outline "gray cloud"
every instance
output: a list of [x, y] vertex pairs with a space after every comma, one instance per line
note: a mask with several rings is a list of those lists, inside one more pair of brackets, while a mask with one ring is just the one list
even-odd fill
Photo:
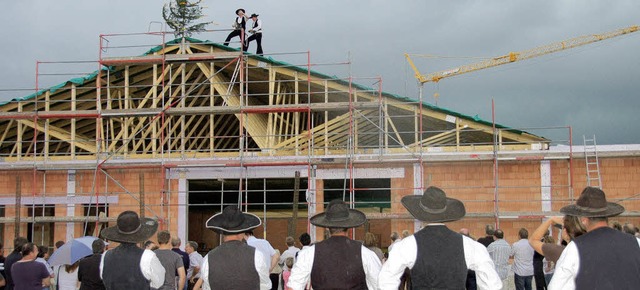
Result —
[[[613, 1], [506, 1], [381, 1], [342, 1], [336, 0], [314, 1], [271, 0], [261, 1], [219, 1], [205, 0], [207, 19], [220, 23], [210, 29], [227, 29], [233, 20], [233, 12], [238, 6], [259, 14], [264, 23], [264, 45], [266, 52], [296, 52], [310, 50], [313, 63], [329, 63], [346, 61], [350, 52], [352, 61], [351, 72], [356, 77], [382, 77], [385, 91], [418, 98], [418, 87], [403, 57], [404, 52], [430, 54], [466, 56], [494, 56], [593, 33], [601, 33], [639, 23], [640, 1], [631, 0]], [[596, 135], [600, 143], [640, 143], [640, 129], [635, 124], [639, 119], [636, 112], [640, 105], [640, 69], [640, 32], [599, 43], [526, 61], [443, 80], [437, 86], [425, 85], [425, 101], [432, 102], [436, 90], [440, 95], [438, 105], [468, 115], [480, 115], [483, 119], [491, 120], [491, 98], [496, 102], [496, 120], [503, 125], [518, 128], [573, 126], [574, 141], [581, 144], [582, 134]], [[0, 35], [4, 41], [0, 49], [0, 61], [4, 67], [0, 74], [0, 89], [34, 88], [35, 62], [47, 60], [96, 60], [98, 56], [98, 35], [109, 33], [146, 32], [152, 21], [161, 21], [162, 0], [64, 1], [30, 0], [4, 2], [0, 17], [5, 25]], [[475, 61], [470, 59], [419, 59], [418, 63], [423, 74]], [[346, 77], [350, 69], [345, 66], [320, 66], [313, 69], [331, 75]], [[62, 67], [44, 66], [43, 71], [93, 71], [98, 65], [87, 65]], [[272, 57], [295, 63], [306, 62], [306, 55], [279, 55]], [[199, 34], [196, 38], [223, 41], [227, 32]], [[558, 140], [568, 139], [568, 134], [542, 130], [538, 134]], [[27, 95], [33, 91], [12, 92], [0, 91], [0, 100]], [[41, 77], [41, 86], [54, 85], [65, 78]], [[156, 39], [144, 39], [149, 45], [161, 43]], [[133, 49], [132, 54], [142, 54], [147, 48]], [[362, 83], [367, 85], [374, 82], [367, 80]]]

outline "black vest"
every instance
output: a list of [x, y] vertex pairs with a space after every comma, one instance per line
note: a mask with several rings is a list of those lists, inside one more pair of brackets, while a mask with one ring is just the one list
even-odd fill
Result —
[[333, 289], [367, 289], [365, 272], [362, 263], [361, 251], [363, 247], [361, 243], [352, 240], [344, 236], [334, 236], [315, 245], [314, 260], [311, 272], [311, 285], [314, 290]]
[[255, 253], [256, 249], [241, 241], [229, 241], [223, 243], [208, 253], [209, 275], [208, 280], [211, 290], [224, 289], [232, 290], [237, 289], [244, 289], [248, 290], [255, 289], [260, 289], [260, 279], [255, 267]]
[[633, 236], [607, 227], [603, 227], [594, 230], [575, 239], [574, 241], [578, 249], [580, 262], [579, 269], [575, 281], [576, 289], [638, 289], [640, 286], [640, 249], [637, 239]]
[[467, 276], [467, 269], [464, 255], [463, 240], [462, 235], [450, 230], [445, 226], [428, 226], [414, 234], [417, 245], [417, 256], [416, 261], [411, 271], [412, 289], [465, 289], [465, 284]]
[[135, 244], [127, 243], [123, 243], [114, 249], [105, 252], [103, 271], [102, 278], [106, 289], [110, 290], [133, 289], [150, 289], [150, 281], [145, 278], [140, 268], [140, 261], [144, 251]]
[[239, 23], [237, 22], [238, 18], [241, 18], [242, 19], [241, 24], [240, 23], [242, 29], [245, 29], [246, 27], [246, 18], [244, 17], [237, 17], [236, 19], [236, 23]]

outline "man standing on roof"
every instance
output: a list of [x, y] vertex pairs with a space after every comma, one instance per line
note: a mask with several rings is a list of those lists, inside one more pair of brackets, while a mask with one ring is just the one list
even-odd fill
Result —
[[246, 40], [246, 44], [242, 50], [246, 52], [248, 49], [249, 45], [251, 41], [255, 40], [257, 44], [256, 54], [261, 56], [263, 55], [263, 51], [261, 43], [262, 37], [262, 24], [261, 20], [258, 19], [258, 14], [253, 13], [250, 18], [254, 21], [252, 27], [249, 31], [252, 35]]
[[[236, 10], [236, 14], [237, 16], [232, 26], [234, 30], [228, 35], [224, 43], [225, 46], [228, 46], [231, 39], [237, 36], [241, 37], [241, 44], [244, 40], [244, 30], [245, 32], [247, 18], [245, 14], [245, 10], [241, 8]], [[243, 42], [243, 46], [244, 48], [244, 44]]]
[[414, 218], [428, 223], [423, 229], [404, 239], [394, 246], [380, 272], [378, 279], [378, 289], [385, 290], [399, 289], [400, 279], [406, 267], [411, 269], [412, 289], [465, 289], [468, 268], [475, 271], [478, 289], [502, 289], [502, 283], [496, 272], [492, 261], [485, 247], [472, 239], [450, 230], [444, 223], [459, 220], [466, 214], [464, 204], [457, 199], [447, 198], [445, 192], [439, 188], [431, 186], [421, 195], [414, 195], [404, 196], [401, 200], [402, 204]]
[[360, 242], [348, 238], [348, 229], [358, 227], [366, 222], [365, 214], [355, 209], [351, 209], [341, 200], [333, 200], [328, 205], [325, 212], [316, 215], [310, 218], [310, 223], [316, 226], [328, 228], [331, 234], [330, 238], [300, 251], [292, 270], [287, 285], [287, 289], [296, 290], [303, 290], [310, 278], [312, 289], [377, 289], [377, 279], [381, 264], [380, 260], [376, 254], [367, 248]]

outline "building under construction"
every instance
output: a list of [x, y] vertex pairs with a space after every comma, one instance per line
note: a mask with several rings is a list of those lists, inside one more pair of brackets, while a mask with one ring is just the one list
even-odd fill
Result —
[[322, 240], [324, 231], [308, 224], [308, 217], [323, 210], [329, 200], [342, 199], [368, 215], [369, 221], [352, 234], [360, 240], [366, 230], [376, 234], [382, 247], [390, 245], [389, 234], [393, 231], [415, 231], [421, 224], [410, 217], [399, 201], [405, 195], [421, 194], [428, 185], [435, 185], [466, 204], [467, 216], [451, 225], [452, 229], [467, 227], [476, 236], [483, 235], [484, 224], [495, 224], [505, 231], [507, 240], [513, 241], [519, 227], [534, 229], [545, 216], [556, 215], [562, 206], [572, 203], [586, 185], [602, 187], [611, 201], [619, 201], [627, 210], [618, 220], [638, 223], [640, 178], [640, 145], [597, 145], [591, 136], [578, 146], [571, 143], [571, 127], [554, 129], [566, 132], [566, 141], [551, 140], [523, 129], [515, 129], [431, 105], [425, 101], [383, 92], [380, 79], [340, 78], [323, 74], [321, 66], [309, 62], [308, 53], [299, 54], [300, 63], [278, 61], [280, 55], [258, 56], [212, 42], [186, 38], [165, 42], [163, 33], [153, 34], [158, 43], [134, 54], [119, 54], [110, 36], [101, 36], [99, 70], [0, 105], [0, 200], [2, 204], [1, 233], [6, 248], [11, 248], [13, 238], [19, 234], [37, 243], [52, 246], [55, 241], [96, 234], [101, 227], [114, 222], [119, 213], [128, 209], [159, 220], [161, 228], [200, 244], [203, 251], [218, 245], [218, 235], [203, 228], [206, 220], [227, 205], [236, 204], [262, 218], [264, 223], [256, 235], [283, 249], [285, 236], [310, 232], [313, 240]]

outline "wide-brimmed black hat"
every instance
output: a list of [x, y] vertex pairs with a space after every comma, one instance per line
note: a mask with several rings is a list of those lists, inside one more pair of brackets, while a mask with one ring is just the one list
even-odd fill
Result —
[[236, 10], [235, 12], [236, 16], [241, 10], [243, 13], [246, 13], [244, 9], [240, 8]]
[[586, 187], [582, 192], [575, 204], [569, 205], [561, 208], [560, 212], [566, 215], [569, 215], [585, 217], [607, 217], [616, 216], [624, 212], [625, 210], [623, 206], [612, 202], [607, 202], [605, 194], [601, 189], [594, 187]]
[[133, 211], [125, 211], [118, 215], [116, 226], [108, 227], [101, 231], [101, 235], [104, 239], [112, 241], [128, 243], [136, 243], [144, 241], [150, 238], [154, 234], [156, 233], [158, 227], [158, 223], [156, 220], [149, 218], [140, 219], [137, 213]]
[[348, 208], [347, 204], [340, 200], [332, 200], [326, 208], [325, 212], [317, 214], [310, 218], [310, 223], [317, 226], [328, 228], [351, 228], [360, 226], [366, 222], [366, 215], [358, 210]]
[[209, 218], [206, 223], [206, 227], [220, 233], [241, 233], [255, 228], [261, 225], [261, 221], [259, 217], [253, 214], [247, 213], [243, 213], [237, 206], [234, 205], [225, 207], [221, 213], [218, 213]]
[[427, 222], [445, 222], [458, 220], [465, 216], [466, 212], [464, 204], [459, 200], [451, 198], [447, 198], [445, 192], [441, 189], [434, 186], [430, 186], [424, 191], [423, 195], [414, 195], [404, 196], [400, 201], [413, 217], [419, 220]]
[[257, 17], [260, 15], [258, 14], [252, 13], [254, 14], [251, 14], [250, 18]]

